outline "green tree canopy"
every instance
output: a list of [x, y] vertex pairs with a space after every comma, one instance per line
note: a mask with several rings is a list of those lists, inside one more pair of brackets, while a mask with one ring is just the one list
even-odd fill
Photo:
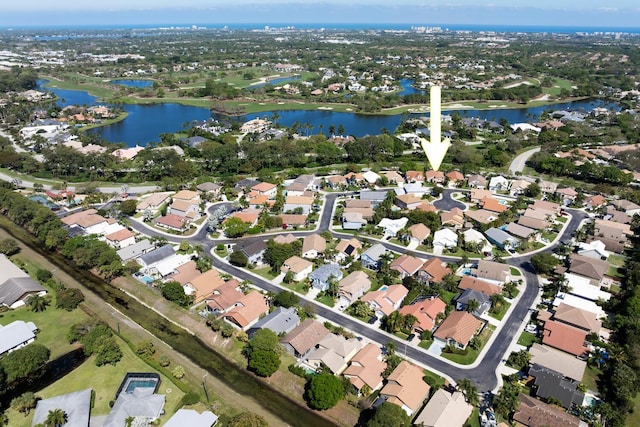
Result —
[[268, 427], [268, 424], [264, 418], [256, 414], [249, 412], [244, 412], [235, 416], [231, 419], [227, 425], [229, 427]]
[[310, 408], [323, 410], [331, 408], [337, 404], [340, 399], [344, 396], [344, 389], [342, 381], [335, 376], [329, 373], [320, 373], [311, 377], [306, 386], [306, 398]]
[[559, 261], [556, 257], [549, 253], [541, 252], [533, 255], [531, 259], [531, 263], [538, 273], [543, 274], [550, 274], [559, 265]]
[[411, 419], [401, 407], [392, 403], [384, 402], [376, 410], [375, 414], [367, 424], [367, 427], [407, 427], [411, 426]]

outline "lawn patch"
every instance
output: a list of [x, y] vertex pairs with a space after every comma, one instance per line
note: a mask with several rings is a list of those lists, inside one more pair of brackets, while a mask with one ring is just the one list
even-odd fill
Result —
[[522, 332], [517, 342], [518, 345], [520, 345], [524, 346], [528, 348], [529, 347], [535, 343], [539, 342], [539, 340], [536, 335], [526, 332]]

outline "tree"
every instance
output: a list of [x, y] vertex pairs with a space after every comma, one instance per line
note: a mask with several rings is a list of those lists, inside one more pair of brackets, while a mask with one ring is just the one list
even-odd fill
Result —
[[9, 256], [13, 255], [19, 252], [20, 248], [15, 240], [10, 238], [0, 239], [0, 253], [5, 254], [3, 255]]
[[536, 254], [531, 257], [531, 263], [538, 273], [543, 274], [550, 274], [559, 265], [559, 261], [556, 257], [549, 253], [542, 252]]
[[175, 281], [170, 281], [160, 285], [159, 287], [162, 294], [166, 299], [175, 303], [183, 307], [188, 307], [191, 303], [191, 297], [186, 294], [183, 287], [179, 282]]
[[185, 368], [179, 365], [174, 368], [172, 372], [172, 376], [177, 379], [181, 379], [183, 378], [185, 374]]
[[49, 359], [50, 353], [49, 349], [41, 344], [36, 343], [32, 343], [28, 345], [5, 355], [0, 362], [0, 367], [6, 376], [6, 383], [10, 384], [17, 380], [28, 378], [39, 370]]
[[273, 302], [275, 305], [287, 308], [297, 306], [299, 303], [299, 297], [291, 291], [280, 291], [274, 298]]
[[268, 424], [264, 418], [259, 415], [249, 412], [244, 412], [235, 416], [228, 422], [227, 427], [268, 427]]
[[528, 366], [529, 362], [531, 358], [531, 354], [526, 350], [522, 350], [518, 352], [512, 352], [509, 356], [506, 363], [516, 369], [521, 370], [527, 366]]
[[496, 412], [506, 419], [509, 419], [511, 414], [516, 410], [519, 404], [519, 396], [521, 389], [517, 381], [517, 376], [512, 382], [511, 377], [506, 377], [503, 386], [493, 398], [493, 406]]
[[27, 416], [29, 415], [30, 411], [36, 407], [37, 398], [33, 392], [26, 392], [21, 395], [11, 400], [11, 407], [19, 412], [23, 412]]
[[123, 354], [118, 344], [112, 336], [101, 336], [95, 344], [94, 354], [96, 355], [95, 364], [97, 366], [102, 366], [106, 364], [116, 365], [122, 358]]
[[46, 419], [44, 423], [46, 427], [62, 427], [67, 422], [68, 418], [67, 414], [61, 409], [57, 408], [49, 411]]
[[237, 238], [242, 236], [250, 229], [250, 224], [243, 222], [240, 218], [236, 217], [232, 217], [224, 222], [223, 227], [225, 234], [230, 238]]
[[274, 351], [256, 350], [251, 353], [251, 356], [248, 361], [248, 369], [262, 377], [269, 377], [279, 369], [281, 361], [278, 355]]
[[461, 379], [457, 381], [456, 388], [463, 393], [467, 402], [472, 405], [477, 407], [479, 403], [479, 399], [478, 392], [476, 385], [472, 383], [472, 381], [466, 378], [465, 379]]
[[479, 306], [480, 306], [479, 302], [475, 299], [472, 299], [467, 302], [466, 308], [465, 308], [468, 313], [472, 313], [478, 310]]
[[50, 305], [50, 301], [47, 297], [36, 294], [29, 296], [27, 304], [32, 311], [36, 312], [40, 312], [45, 311], [48, 306]]
[[67, 311], [71, 311], [78, 307], [78, 305], [84, 301], [84, 296], [81, 290], [76, 288], [66, 288], [58, 291], [56, 298], [56, 307]]
[[247, 257], [243, 252], [236, 250], [229, 255], [229, 262], [233, 265], [241, 267], [246, 267], [248, 262], [248, 258]]
[[308, 403], [311, 408], [316, 409], [323, 410], [331, 408], [337, 404], [340, 399], [344, 396], [344, 390], [342, 381], [335, 376], [329, 373], [321, 373], [311, 377], [307, 383], [305, 395]]
[[130, 199], [128, 200], [122, 201], [120, 204], [119, 209], [121, 213], [127, 216], [132, 216], [136, 213], [138, 201], [134, 199]]
[[388, 402], [383, 402], [376, 410], [375, 414], [367, 424], [367, 427], [407, 427], [411, 426], [411, 419], [401, 407], [395, 404]]
[[152, 341], [150, 340], [145, 340], [137, 345], [136, 352], [139, 355], [146, 357], [151, 357], [155, 352], [155, 347]]

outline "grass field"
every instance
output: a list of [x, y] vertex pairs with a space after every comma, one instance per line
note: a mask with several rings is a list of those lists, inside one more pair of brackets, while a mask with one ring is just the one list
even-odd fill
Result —
[[554, 81], [554, 86], [547, 88], [543, 88], [544, 93], [552, 96], [556, 96], [560, 95], [561, 90], [564, 89], [572, 91], [572, 85], [570, 81], [565, 79], [555, 78]]
[[500, 310], [496, 313], [495, 314], [490, 312], [489, 313], [490, 316], [498, 320], [502, 320], [507, 311], [511, 305], [510, 303], [506, 302], [500, 307]]
[[538, 342], [538, 338], [533, 334], [526, 332], [522, 332], [517, 342], [518, 345], [522, 345], [528, 347], [529, 347], [534, 343]]
[[[37, 396], [44, 399], [75, 391], [91, 388], [95, 391], [95, 405], [91, 412], [91, 416], [100, 415], [107, 415], [110, 411], [109, 402], [115, 399], [115, 394], [122, 380], [127, 372], [154, 372], [147, 364], [135, 355], [125, 342], [116, 337], [123, 354], [122, 360], [115, 366], [108, 365], [96, 368], [93, 355], [72, 372], [50, 386], [36, 393]], [[161, 374], [161, 382], [157, 393], [166, 395], [165, 407], [165, 414], [160, 418], [162, 423], [166, 422], [174, 413], [178, 404], [184, 393], [165, 376]], [[30, 427], [33, 416], [33, 412], [27, 417], [13, 410], [9, 410], [8, 414], [11, 426], [22, 427]]]

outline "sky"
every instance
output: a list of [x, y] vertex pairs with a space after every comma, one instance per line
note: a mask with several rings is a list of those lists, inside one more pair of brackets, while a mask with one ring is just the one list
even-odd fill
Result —
[[218, 25], [248, 23], [277, 23], [286, 24], [307, 23], [389, 23], [435, 25], [532, 25], [600, 27], [629, 27], [640, 28], [640, 1], [634, 0], [431, 0], [207, 0], [111, 0], [104, 1], [68, 0], [44, 0], [8, 1], [0, 2], [0, 27], [40, 26], [194, 24]]

